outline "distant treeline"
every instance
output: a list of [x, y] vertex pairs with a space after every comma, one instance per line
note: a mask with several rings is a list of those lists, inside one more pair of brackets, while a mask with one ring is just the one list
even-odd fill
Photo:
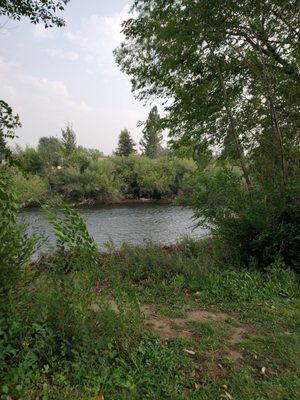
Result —
[[25, 149], [17, 148], [13, 154], [14, 164], [13, 173], [19, 199], [24, 207], [39, 205], [47, 201], [56, 204], [61, 197], [77, 204], [89, 204], [119, 202], [123, 200], [147, 198], [156, 200], [165, 199], [179, 199], [187, 202], [192, 193], [190, 181], [192, 174], [196, 167], [194, 161], [187, 159], [180, 159], [170, 154], [161, 155], [156, 158], [152, 158], [131, 152], [127, 155], [120, 154], [120, 142], [118, 151], [112, 156], [104, 157], [102, 153], [95, 149], [89, 149], [76, 145], [76, 137], [72, 127], [68, 126], [62, 132], [62, 138], [50, 137], [41, 137], [37, 148], [27, 147]]

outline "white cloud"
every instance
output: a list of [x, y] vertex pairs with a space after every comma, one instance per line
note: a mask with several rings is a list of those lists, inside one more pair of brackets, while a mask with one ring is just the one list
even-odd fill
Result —
[[112, 16], [102, 16], [94, 14], [89, 17], [82, 20], [81, 27], [78, 31], [69, 31], [65, 33], [66, 39], [76, 47], [77, 52], [81, 52], [83, 60], [89, 64], [89, 71], [91, 71], [91, 64], [95, 71], [107, 77], [112, 77], [121, 76], [120, 72], [115, 62], [112, 52], [120, 43], [122, 39], [121, 28], [122, 22], [128, 17], [130, 8], [127, 4], [120, 12], [115, 14]]
[[59, 80], [52, 80], [45, 77], [29, 75], [24, 72], [18, 64], [0, 57], [0, 77], [3, 85], [2, 90], [2, 96], [13, 102], [24, 97], [22, 96], [30, 94], [30, 98], [34, 99], [38, 102], [42, 99], [43, 102], [52, 102], [62, 107], [82, 113], [90, 112], [94, 109], [91, 107], [82, 100], [78, 101], [72, 97], [65, 83]]
[[50, 49], [46, 49], [47, 54], [52, 57], [57, 57], [61, 58], [65, 60], [71, 61], [75, 61], [79, 59], [79, 54], [73, 51], [65, 51], [61, 49], [49, 48]]
[[34, 26], [33, 30], [33, 34], [36, 38], [43, 39], [50, 39], [55, 37], [55, 34], [52, 27], [47, 29], [42, 24], [38, 24]]
[[75, 102], [71, 100], [69, 100], [67, 104], [74, 110], [82, 113], [86, 113], [90, 112], [95, 111], [95, 109], [87, 104], [83, 101], [77, 102]]
[[50, 80], [44, 77], [40, 77], [28, 75], [24, 75], [22, 78], [23, 82], [25, 82], [37, 88], [42, 90], [49, 94], [53, 93], [54, 94], [64, 97], [69, 97], [69, 95], [68, 90], [66, 86], [62, 81]]

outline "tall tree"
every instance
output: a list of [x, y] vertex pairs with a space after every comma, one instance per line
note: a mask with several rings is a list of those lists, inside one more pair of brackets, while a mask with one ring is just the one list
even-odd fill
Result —
[[76, 152], [77, 146], [76, 139], [76, 135], [73, 128], [71, 124], [67, 124], [67, 126], [63, 129], [62, 130], [62, 144], [64, 152], [66, 157], [70, 157], [71, 156]]
[[296, 236], [296, 223], [300, 213], [298, 200], [299, 196], [299, 124], [300, 97], [299, 46], [299, 0], [246, 0], [242, 1], [204, 0], [134, 0], [132, 9], [134, 16], [123, 23], [124, 41], [115, 53], [121, 69], [131, 76], [132, 86], [138, 97], [143, 100], [161, 98], [165, 105], [165, 116], [162, 124], [172, 132], [172, 141], [179, 146], [190, 146], [200, 160], [200, 151], [206, 153], [210, 150], [215, 153], [213, 173], [204, 175], [209, 170], [199, 170], [199, 194], [195, 202], [199, 215], [218, 229], [219, 237], [235, 239], [235, 248], [243, 249], [244, 254], [271, 262], [267, 255], [282, 254], [288, 262], [295, 262]]
[[117, 61], [123, 70], [132, 77], [133, 89], [140, 99], [159, 98], [167, 100], [165, 124], [171, 131], [174, 140], [197, 147], [221, 148], [229, 143], [241, 167], [246, 185], [252, 191], [251, 174], [244, 155], [259, 147], [261, 172], [283, 187], [291, 170], [294, 143], [299, 139], [299, 86], [300, 78], [297, 58], [299, 35], [298, 21], [299, 9], [297, 0], [247, 0], [242, 2], [215, 0], [211, 2], [204, 0], [135, 0], [133, 6], [134, 16], [123, 23], [123, 31], [126, 39], [116, 52]]
[[161, 132], [162, 130], [160, 122], [160, 118], [157, 107], [155, 105], [150, 112], [143, 131], [143, 137], [140, 143], [141, 148], [144, 155], [150, 158], [157, 158], [162, 152], [162, 134]]
[[136, 152], [135, 148], [135, 144], [132, 138], [131, 137], [130, 133], [127, 129], [123, 129], [125, 130], [122, 130], [119, 136], [118, 145], [117, 149], [115, 152], [116, 155], [121, 156], [126, 156], [126, 157]]

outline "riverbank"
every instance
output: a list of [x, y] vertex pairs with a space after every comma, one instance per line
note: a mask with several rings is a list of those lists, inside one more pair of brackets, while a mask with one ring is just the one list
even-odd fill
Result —
[[[68, 200], [68, 203], [71, 207], [81, 209], [79, 208], [91, 207], [112, 206], [125, 205], [131, 206], [129, 205], [150, 204], [177, 205], [181, 205], [181, 202], [182, 201], [170, 198], [164, 199], [154, 199], [148, 198], [134, 199], [122, 198], [120, 199], [116, 199], [109, 201], [96, 201], [92, 199], [85, 199], [80, 201]], [[61, 203], [62, 199], [57, 199], [50, 201], [51, 205], [55, 207], [59, 207], [60, 203]], [[24, 210], [29, 209], [36, 209], [41, 208], [39, 204], [32, 206], [24, 206], [23, 208]]]
[[[82, 209], [92, 207], [119, 206], [146, 205], [144, 204], [157, 205], [184, 206], [191, 207], [191, 202], [181, 198], [177, 198], [173, 196], [173, 197], [161, 199], [148, 198], [144, 198], [134, 199], [126, 198], [116, 199], [108, 201], [96, 201], [91, 199], [87, 199], [80, 201], [68, 200], [67, 203], [72, 207], [78, 209]], [[22, 208], [23, 211], [30, 210], [42, 209], [42, 205], [38, 203], [34, 204], [24, 204]], [[61, 201], [67, 201], [60, 198], [53, 199], [48, 199], [48, 203], [53, 207], [60, 207]]]
[[216, 243], [210, 238], [199, 242], [188, 240], [173, 246], [148, 245], [142, 248], [133, 248], [126, 246], [109, 254], [99, 255], [95, 266], [89, 266], [83, 256], [77, 270], [61, 271], [61, 260], [53, 255], [41, 259], [38, 265], [30, 267], [14, 294], [14, 301], [7, 313], [8, 331], [1, 331], [0, 350], [1, 357], [0, 378], [2, 392], [6, 399], [166, 399], [247, 400], [258, 399], [296, 399], [300, 386], [299, 375], [299, 288], [295, 274], [277, 263], [264, 272], [227, 267], [216, 261]]

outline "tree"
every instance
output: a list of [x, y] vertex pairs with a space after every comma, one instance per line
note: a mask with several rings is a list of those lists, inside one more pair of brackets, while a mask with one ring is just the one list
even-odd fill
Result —
[[[46, 28], [56, 26], [60, 27], [65, 25], [64, 20], [55, 14], [59, 11], [63, 11], [65, 6], [70, 0], [50, 0], [46, 1], [42, 0], [0, 0], [0, 16], [3, 15], [14, 20], [19, 20], [23, 17], [28, 17], [32, 23], [43, 23]], [[15, 138], [15, 129], [21, 126], [20, 120], [18, 115], [14, 115], [11, 107], [4, 101], [0, 99], [0, 163], [3, 158], [10, 158], [11, 153], [6, 144], [6, 138]]]
[[14, 115], [11, 107], [4, 101], [0, 100], [0, 164], [7, 159], [11, 157], [11, 152], [7, 145], [7, 139], [13, 139], [15, 136], [15, 129], [21, 126], [20, 120], [18, 115]]
[[19, 20], [23, 17], [28, 17], [32, 23], [36, 24], [41, 22], [44, 23], [45, 27], [64, 26], [65, 24], [64, 20], [55, 14], [59, 11], [63, 11], [65, 6], [70, 0], [46, 0], [48, 1], [40, 0], [0, 0], [0, 15], [4, 15], [14, 20]]
[[86, 148], [82, 146], [78, 146], [78, 151], [81, 152], [95, 160], [99, 158], [103, 158], [104, 156], [103, 152], [97, 149], [93, 148]]
[[167, 100], [165, 124], [170, 130], [175, 139], [185, 142], [190, 141], [191, 146], [205, 145], [210, 148], [223, 147], [225, 138], [230, 137], [247, 186], [251, 190], [251, 173], [245, 159], [245, 154], [262, 142], [271, 142], [271, 146], [262, 146], [260, 150], [265, 152], [264, 156], [278, 183], [283, 185], [288, 171], [289, 158], [298, 130], [296, 116], [299, 110], [299, 76], [297, 60], [297, 52], [299, 35], [297, 14], [293, 10], [297, 9], [297, 0], [271, 1], [264, 2], [248, 0], [239, 3], [231, 2], [198, 0], [160, 1], [136, 0], [133, 6], [136, 16], [123, 23], [123, 30], [125, 41], [116, 52], [117, 61], [125, 72], [132, 76], [133, 89], [142, 100], [157, 97]]
[[126, 157], [136, 152], [135, 148], [135, 144], [132, 138], [131, 137], [130, 133], [127, 129], [123, 129], [125, 130], [122, 130], [119, 136], [118, 145], [117, 149], [115, 153], [118, 156], [124, 156]]
[[[114, 54], [121, 69], [131, 76], [132, 86], [138, 97], [143, 100], [161, 98], [165, 105], [165, 115], [162, 126], [170, 130], [173, 142], [180, 146], [190, 146], [197, 158], [202, 159], [199, 150], [205, 154], [214, 153], [215, 174], [208, 174], [205, 164], [199, 169], [199, 195], [195, 204], [199, 216], [205, 217], [209, 224], [217, 227], [218, 234], [229, 241], [235, 237], [234, 247], [242, 249], [243, 255], [254, 257], [263, 265], [272, 261], [277, 254], [283, 255], [287, 262], [295, 263], [292, 253], [296, 247], [296, 240], [289, 233], [289, 241], [285, 232], [295, 232], [292, 215], [299, 215], [297, 184], [299, 173], [299, 131], [300, 79], [298, 59], [298, 46], [299, 38], [297, 0], [246, 0], [241, 2], [216, 0], [212, 1], [202, 0], [135, 0], [132, 9], [134, 16], [123, 23], [124, 41]], [[276, 225], [281, 227], [275, 240], [271, 233]], [[223, 157], [230, 159], [229, 167]]]
[[39, 139], [38, 150], [42, 158], [45, 162], [51, 166], [53, 166], [57, 167], [60, 163], [62, 159], [63, 155], [63, 148], [62, 144], [58, 138], [52, 136], [50, 137], [42, 137]]
[[157, 158], [162, 152], [162, 144], [161, 146], [162, 138], [160, 120], [160, 118], [157, 107], [155, 105], [150, 112], [143, 131], [143, 138], [140, 142], [140, 146], [142, 147], [143, 155], [144, 155], [150, 158]]
[[23, 171], [27, 173], [40, 174], [44, 171], [44, 167], [45, 161], [42, 157], [40, 152], [35, 149], [30, 147], [27, 147], [23, 150], [19, 148], [18, 152], [14, 155], [15, 160], [16, 158], [16, 163], [20, 168]]
[[71, 156], [76, 152], [77, 148], [76, 139], [76, 135], [71, 124], [67, 124], [66, 128], [62, 130], [62, 144], [64, 152], [66, 157], [70, 157]]

